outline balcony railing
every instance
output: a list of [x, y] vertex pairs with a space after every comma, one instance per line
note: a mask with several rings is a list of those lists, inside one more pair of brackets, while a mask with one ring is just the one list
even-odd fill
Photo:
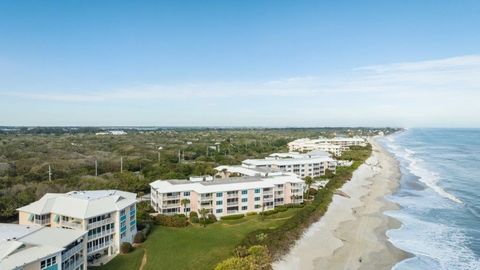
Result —
[[88, 240], [90, 240], [100, 237], [112, 234], [114, 233], [114, 229], [107, 229], [109, 230], [100, 231], [102, 232], [91, 235], [88, 236]]
[[237, 193], [233, 194], [227, 194], [227, 198], [235, 198], [239, 196], [239, 194]]
[[79, 229], [83, 229], [83, 225], [81, 223], [75, 222], [61, 221], [61, 225], [63, 226]]
[[62, 254], [62, 261], [68, 260], [69, 258], [79, 252], [83, 249], [83, 243], [79, 243], [81, 244], [78, 244], [66, 252], [67, 253]]
[[87, 253], [89, 254], [97, 251], [104, 248], [108, 247], [112, 242], [113, 241], [109, 241], [105, 242], [96, 246], [91, 247], [87, 249]]
[[107, 224], [114, 223], [114, 220], [112, 218], [108, 218], [106, 219], [92, 223], [89, 223], [87, 227], [89, 229], [94, 228], [100, 226], [106, 225]]
[[69, 264], [68, 266], [64, 266], [63, 270], [73, 270], [78, 268], [76, 267], [79, 267], [82, 263], [83, 265], [83, 258], [80, 258], [73, 263], [74, 264]]
[[164, 195], [163, 198], [163, 200], [169, 200], [180, 199], [180, 195], [168, 196]]
[[238, 205], [239, 201], [235, 201], [231, 202], [227, 202], [228, 207], [229, 206]]

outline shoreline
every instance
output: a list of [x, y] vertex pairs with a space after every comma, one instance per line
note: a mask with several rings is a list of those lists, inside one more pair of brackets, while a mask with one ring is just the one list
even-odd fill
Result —
[[411, 256], [411, 255], [393, 246], [386, 237], [387, 230], [400, 228], [401, 224], [398, 220], [383, 214], [385, 211], [399, 209], [398, 205], [384, 198], [398, 189], [400, 178], [400, 171], [398, 161], [374, 139], [371, 139], [372, 149], [372, 155], [354, 172], [351, 180], [346, 183], [339, 190], [349, 195], [351, 198], [335, 195], [326, 213], [321, 219], [310, 226], [304, 234], [295, 244], [286, 256], [280, 260], [273, 263], [273, 268], [277, 270], [300, 269], [390, 269], [399, 262]]

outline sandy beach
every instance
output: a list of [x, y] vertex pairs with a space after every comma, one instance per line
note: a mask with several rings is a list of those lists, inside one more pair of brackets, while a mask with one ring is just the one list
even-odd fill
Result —
[[374, 140], [370, 140], [373, 147], [372, 156], [354, 172], [352, 179], [340, 189], [351, 198], [335, 195], [327, 213], [317, 222], [313, 224], [297, 242], [291, 250], [281, 261], [275, 262], [273, 266], [275, 270], [300, 269], [304, 270], [313, 269], [390, 269], [398, 262], [407, 258], [408, 254], [394, 247], [387, 239], [385, 233], [388, 229], [400, 227], [400, 223], [396, 220], [384, 215], [383, 211], [397, 209], [397, 205], [386, 200], [384, 196], [390, 194], [399, 186], [400, 171], [396, 160]]

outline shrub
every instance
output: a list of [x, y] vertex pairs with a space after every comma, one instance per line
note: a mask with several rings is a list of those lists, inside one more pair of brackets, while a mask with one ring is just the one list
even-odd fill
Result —
[[150, 224], [146, 224], [142, 230], [141, 231], [143, 234], [145, 239], [150, 233], [152, 228], [152, 225]]
[[122, 254], [126, 254], [130, 252], [131, 250], [132, 252], [132, 245], [128, 242], [122, 242], [120, 247], [120, 251]]
[[233, 215], [225, 216], [221, 217], [221, 220], [235, 220], [243, 218], [246, 215], [242, 214], [235, 214], [237, 215]]
[[261, 215], [266, 216], [272, 215], [277, 213], [280, 211], [276, 209], [272, 209], [272, 210], [265, 211], [260, 213]]
[[209, 213], [206, 220], [206, 224], [209, 224], [214, 223], [218, 220], [217, 219], [215, 215], [210, 213], [210, 215]]
[[143, 243], [145, 241], [145, 237], [144, 233], [140, 232], [137, 232], [134, 237], [134, 243]]
[[250, 216], [257, 215], [257, 212], [250, 212], [246, 213], [246, 216]]
[[159, 214], [155, 218], [155, 223], [159, 225], [170, 227], [184, 227], [188, 225], [188, 224], [187, 220], [185, 216], [175, 215], [171, 216]]
[[198, 213], [194, 211], [192, 211], [191, 213], [190, 211], [189, 220], [192, 223], [199, 223], [199, 220]]

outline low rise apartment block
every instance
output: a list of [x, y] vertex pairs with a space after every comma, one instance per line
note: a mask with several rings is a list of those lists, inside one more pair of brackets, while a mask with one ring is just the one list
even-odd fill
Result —
[[55, 193], [47, 193], [39, 200], [23, 207], [16, 209], [19, 213], [19, 224], [35, 226], [33, 225], [47, 226], [53, 228], [57, 228], [72, 229], [69, 231], [75, 231], [86, 232], [86, 249], [90, 262], [94, 256], [98, 259], [98, 256], [110, 256], [119, 253], [120, 245], [123, 241], [132, 243], [137, 230], [136, 225], [136, 194], [132, 193], [114, 190], [99, 190], [97, 191], [74, 191], [63, 194]]
[[337, 156], [341, 155], [342, 151], [348, 150], [348, 147], [358, 145], [362, 146], [366, 145], [366, 139], [357, 137], [349, 138], [335, 137], [337, 138], [322, 138], [314, 139], [306, 138], [298, 139], [288, 143], [289, 151], [298, 151], [302, 152], [316, 150], [321, 150], [329, 152]]
[[209, 179], [205, 181], [173, 180], [158, 180], [150, 184], [151, 188], [151, 205], [159, 214], [178, 214], [182, 213], [187, 215], [193, 211], [198, 212], [202, 209], [207, 209], [217, 217], [234, 214], [244, 214], [248, 212], [259, 212], [272, 209], [280, 205], [303, 202], [303, 194], [305, 187], [304, 181], [300, 179], [297, 175], [290, 173], [280, 173], [280, 174], [265, 176], [259, 176], [232, 177], [225, 179]]
[[0, 269], [5, 270], [87, 270], [87, 231], [53, 228], [36, 225], [0, 224]]
[[326, 156], [319, 156], [304, 154], [293, 153], [293, 154], [289, 156], [284, 154], [284, 155], [275, 154], [264, 159], [247, 159], [242, 162], [242, 167], [259, 169], [264, 168], [276, 169], [281, 171], [293, 173], [303, 178], [307, 176], [313, 177], [325, 175], [327, 169], [333, 172], [336, 170], [336, 161], [330, 157]]

